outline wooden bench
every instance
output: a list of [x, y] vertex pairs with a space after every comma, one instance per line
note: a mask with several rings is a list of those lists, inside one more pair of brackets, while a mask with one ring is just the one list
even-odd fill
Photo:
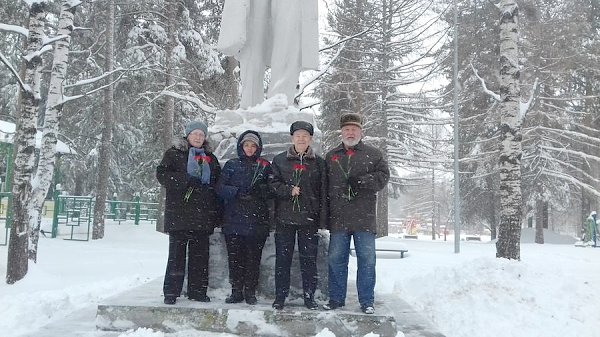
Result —
[[465, 241], [481, 241], [481, 237], [480, 236], [468, 235], [466, 236], [465, 237]]
[[[408, 252], [408, 250], [402, 249], [377, 249], [376, 247], [376, 252], [393, 252], [400, 253], [400, 257], [403, 258], [404, 258], [404, 253]], [[355, 248], [351, 248], [350, 250], [350, 254], [353, 256], [356, 256]]]

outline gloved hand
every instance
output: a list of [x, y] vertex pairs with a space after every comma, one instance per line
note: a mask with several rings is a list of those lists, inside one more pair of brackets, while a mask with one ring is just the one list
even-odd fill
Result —
[[202, 183], [200, 178], [198, 177], [193, 176], [189, 176], [189, 185], [192, 187], [202, 187], [203, 184]]
[[253, 197], [251, 190], [241, 188], [238, 190], [237, 197], [240, 200], [247, 201], [252, 199]]
[[269, 188], [267, 184], [263, 183], [255, 183], [251, 188], [251, 189], [250, 193], [254, 196], [260, 198], [266, 198], [269, 192]]
[[358, 177], [351, 176], [349, 177], [348, 178], [348, 184], [352, 189], [355, 193], [356, 192], [360, 189], [360, 181]]

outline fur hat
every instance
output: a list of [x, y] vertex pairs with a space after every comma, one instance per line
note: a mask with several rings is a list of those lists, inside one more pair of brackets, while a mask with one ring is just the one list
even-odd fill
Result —
[[195, 120], [188, 123], [185, 128], [185, 137], [188, 137], [190, 133], [197, 129], [199, 129], [203, 131], [205, 136], [208, 136], [208, 129], [207, 125], [203, 122], [199, 120]]
[[314, 129], [312, 124], [308, 122], [304, 121], [297, 121], [293, 123], [292, 123], [290, 127], [290, 135], [293, 135], [295, 131], [299, 130], [303, 130], [307, 131], [312, 137], [314, 133]]
[[250, 132], [244, 135], [240, 142], [240, 144], [242, 144], [247, 141], [253, 142], [257, 147], [260, 146], [260, 142], [258, 137], [254, 133]]
[[362, 128], [363, 120], [361, 115], [356, 113], [347, 113], [343, 115], [342, 115], [340, 119], [340, 128], [341, 128], [347, 125], [354, 125], [359, 127]]

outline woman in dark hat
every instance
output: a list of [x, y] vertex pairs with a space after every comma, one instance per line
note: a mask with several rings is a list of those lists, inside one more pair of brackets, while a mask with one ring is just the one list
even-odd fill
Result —
[[161, 161], [156, 170], [156, 176], [161, 185], [166, 188], [166, 195], [164, 221], [164, 229], [169, 235], [169, 254], [163, 288], [165, 304], [173, 305], [181, 294], [187, 264], [188, 281], [187, 286], [187, 295], [190, 300], [209, 302], [211, 298], [207, 297], [209, 252], [209, 237], [220, 223], [222, 216], [222, 208], [215, 191], [215, 186], [220, 175], [221, 169], [218, 160], [208, 149], [206, 124], [200, 121], [192, 121], [186, 125], [184, 138], [165, 152]]
[[231, 295], [225, 299], [226, 303], [238, 303], [244, 301], [249, 304], [253, 305], [257, 303], [256, 290], [258, 284], [260, 264], [263, 248], [269, 232], [268, 206], [269, 190], [266, 179], [271, 172], [270, 162], [260, 157], [263, 147], [260, 135], [257, 131], [248, 130], [241, 134], [238, 139], [237, 146], [238, 158], [230, 159], [225, 165], [217, 187], [218, 194], [225, 201], [224, 223], [222, 231], [225, 235], [228, 254], [229, 276], [232, 289]]

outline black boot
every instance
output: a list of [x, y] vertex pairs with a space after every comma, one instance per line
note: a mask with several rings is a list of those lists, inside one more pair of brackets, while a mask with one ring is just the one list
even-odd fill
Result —
[[276, 297], [275, 301], [273, 302], [272, 307], [276, 310], [282, 310], [284, 307], [285, 298], [280, 297]]
[[170, 305], [174, 305], [176, 302], [176, 297], [174, 296], [165, 296], [164, 299], [164, 304]]
[[193, 301], [204, 302], [210, 302], [210, 298], [211, 297], [207, 296], [207, 290], [205, 289], [201, 289], [201, 290], [188, 293], [188, 299]]
[[317, 310], [319, 306], [318, 305], [315, 301], [314, 299], [314, 295], [309, 293], [305, 293], [304, 296], [304, 303], [307, 308], [311, 310]]
[[231, 295], [226, 298], [225, 302], [230, 304], [233, 303], [239, 303], [244, 301], [244, 296], [241, 290], [232, 289], [232, 291]]
[[257, 299], [255, 295], [255, 291], [253, 290], [245, 290], [244, 293], [245, 300], [247, 304], [252, 305], [258, 304], [257, 303]]

